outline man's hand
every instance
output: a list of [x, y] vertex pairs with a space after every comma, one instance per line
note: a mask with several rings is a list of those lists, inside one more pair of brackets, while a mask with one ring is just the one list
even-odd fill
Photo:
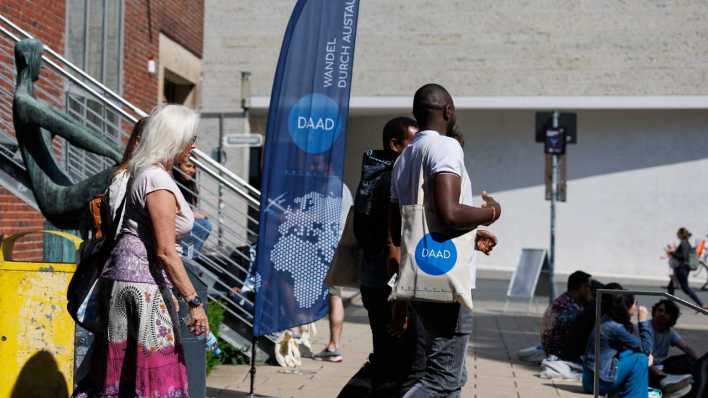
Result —
[[476, 234], [475, 243], [475, 249], [482, 252], [486, 255], [490, 255], [489, 254], [497, 244], [497, 237], [492, 233], [490, 231], [478, 229]]
[[406, 330], [408, 321], [407, 316], [407, 302], [403, 301], [394, 301], [392, 307], [392, 316], [391, 321], [388, 327], [388, 333], [392, 336], [396, 337], [400, 337]]
[[495, 208], [495, 218], [489, 224], [493, 223], [500, 218], [501, 214], [501, 207], [499, 203], [490, 195], [484, 190], [481, 195], [482, 199], [485, 202], [480, 206], [483, 208]]

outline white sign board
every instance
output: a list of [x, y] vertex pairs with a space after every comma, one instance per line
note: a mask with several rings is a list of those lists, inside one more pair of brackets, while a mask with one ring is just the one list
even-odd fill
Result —
[[546, 249], [523, 248], [519, 262], [514, 272], [510, 281], [507, 293], [507, 297], [520, 298], [527, 298], [531, 299], [535, 293], [537, 285], [543, 266], [546, 261]]
[[261, 147], [263, 144], [263, 135], [259, 134], [228, 134], [224, 135], [222, 143], [224, 147]]

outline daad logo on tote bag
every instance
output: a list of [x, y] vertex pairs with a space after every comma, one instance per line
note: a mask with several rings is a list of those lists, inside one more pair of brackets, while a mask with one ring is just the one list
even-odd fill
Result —
[[428, 274], [436, 276], [445, 274], [454, 268], [457, 260], [457, 250], [452, 240], [445, 240], [437, 235], [437, 237], [432, 234], [426, 234], [419, 242], [416, 247], [415, 254], [416, 263], [421, 270]]

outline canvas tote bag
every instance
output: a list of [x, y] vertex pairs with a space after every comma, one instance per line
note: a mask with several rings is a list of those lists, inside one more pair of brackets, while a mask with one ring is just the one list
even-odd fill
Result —
[[[398, 275], [391, 295], [391, 299], [450, 303], [457, 302], [464, 305], [469, 309], [473, 308], [471, 293], [475, 272], [472, 261], [475, 255], [475, 244], [476, 230], [465, 233], [453, 233], [440, 221], [434, 210], [426, 208], [423, 186], [424, 182], [424, 172], [421, 164], [416, 205], [401, 205], [401, 258]], [[463, 178], [462, 192], [469, 188], [467, 179]], [[426, 156], [429, 148], [423, 148], [423, 160]]]
[[359, 288], [360, 284], [360, 263], [362, 260], [362, 251], [358, 245], [354, 234], [353, 221], [354, 207], [352, 206], [348, 213], [342, 235], [340, 239], [325, 280], [328, 287], [342, 287]]

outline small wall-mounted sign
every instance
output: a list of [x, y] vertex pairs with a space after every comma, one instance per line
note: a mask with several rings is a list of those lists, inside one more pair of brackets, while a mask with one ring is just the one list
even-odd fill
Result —
[[262, 147], [264, 139], [263, 135], [259, 134], [228, 134], [224, 135], [222, 143], [224, 147]]

